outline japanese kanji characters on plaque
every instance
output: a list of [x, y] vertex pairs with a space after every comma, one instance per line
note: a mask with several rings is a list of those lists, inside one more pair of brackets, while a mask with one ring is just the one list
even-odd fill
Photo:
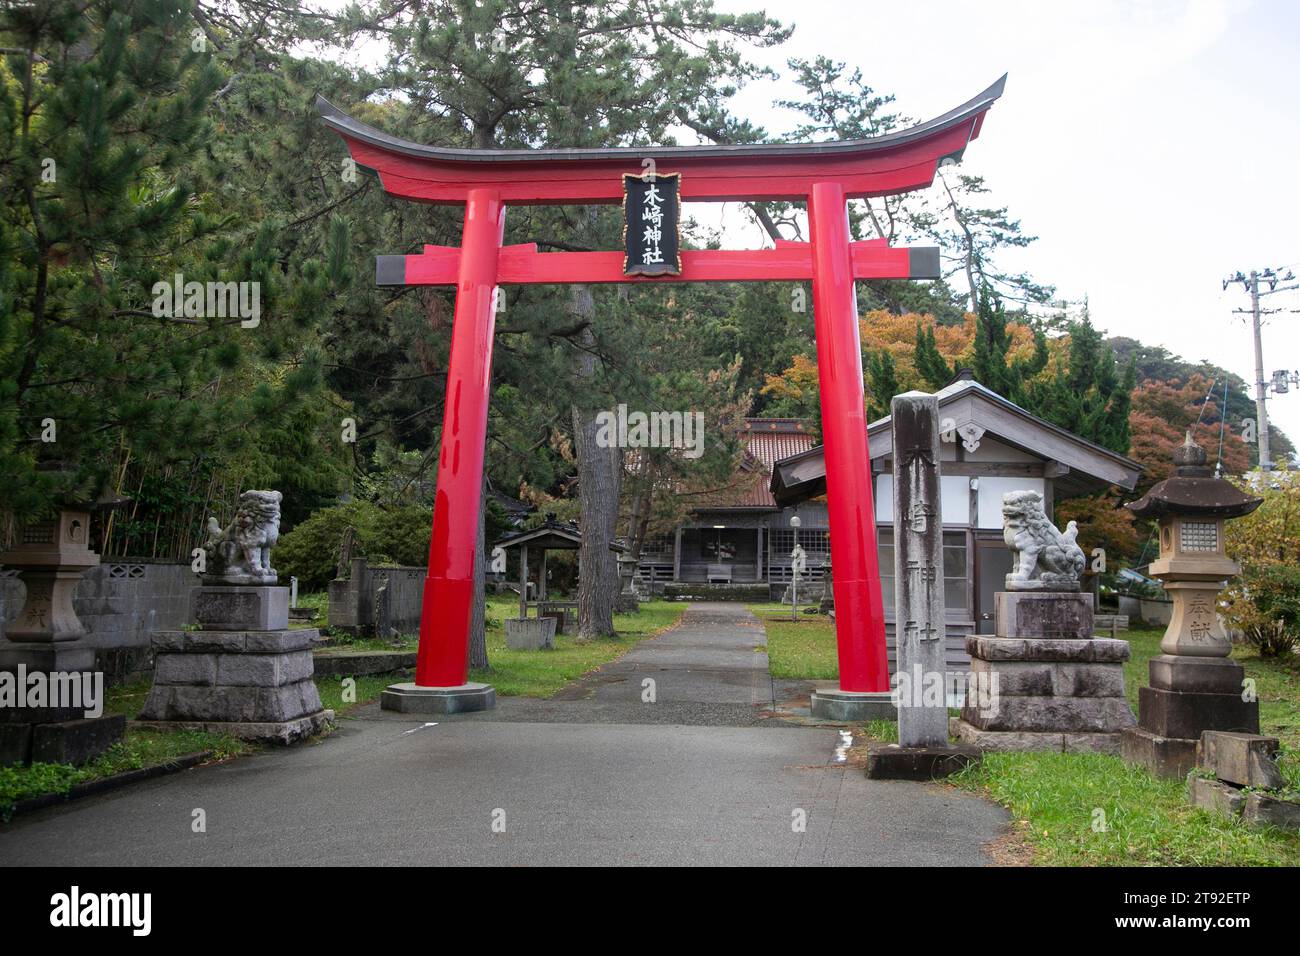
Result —
[[624, 275], [679, 275], [681, 271], [680, 250], [680, 173], [647, 175], [624, 174], [624, 230], [625, 250]]

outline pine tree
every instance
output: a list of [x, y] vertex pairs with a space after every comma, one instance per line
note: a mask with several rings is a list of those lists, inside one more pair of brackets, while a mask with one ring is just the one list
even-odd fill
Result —
[[976, 332], [971, 369], [976, 380], [1017, 404], [1025, 405], [1030, 388], [1030, 380], [1046, 367], [1049, 357], [1045, 335], [1039, 328], [1034, 329], [1035, 351], [1029, 359], [1010, 360], [1008, 354], [1012, 342], [1007, 330], [1008, 318], [1003, 301], [988, 286], [984, 286], [979, 301]]
[[936, 391], [951, 382], [955, 375], [955, 371], [943, 358], [937, 346], [933, 329], [918, 322], [914, 358], [917, 371], [927, 386]]
[[866, 358], [866, 369], [868, 401], [868, 412], [871, 421], [889, 416], [892, 399], [900, 390], [895, 364], [890, 352], [885, 349], [868, 351]]

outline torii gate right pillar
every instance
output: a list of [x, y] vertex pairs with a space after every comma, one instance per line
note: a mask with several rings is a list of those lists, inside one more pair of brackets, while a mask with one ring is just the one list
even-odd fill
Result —
[[813, 300], [825, 458], [838, 654], [840, 693], [819, 692], [813, 696], [813, 715], [836, 719], [893, 715], [888, 697], [889, 681], [865, 415], [861, 350], [845, 193], [839, 182], [816, 182], [807, 200], [813, 263]]

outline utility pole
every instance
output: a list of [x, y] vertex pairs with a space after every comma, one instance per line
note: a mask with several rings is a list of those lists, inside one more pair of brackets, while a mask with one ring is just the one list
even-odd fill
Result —
[[1257, 413], [1258, 456], [1260, 470], [1264, 472], [1271, 471], [1272, 467], [1264, 374], [1259, 297], [1259, 277], [1257, 272], [1252, 270], [1249, 275], [1255, 361], [1255, 386]]
[[[1270, 286], [1264, 293], [1260, 292], [1261, 273], [1253, 269], [1247, 276], [1239, 272], [1223, 281], [1225, 291], [1231, 283], [1240, 282], [1251, 295], [1251, 306], [1249, 310], [1252, 324], [1255, 364], [1255, 401], [1257, 409], [1256, 431], [1259, 467], [1261, 471], [1272, 471], [1272, 464], [1268, 413], [1266, 404], [1268, 389], [1264, 375], [1264, 365], [1262, 345], [1260, 300], [1262, 296], [1298, 288], [1296, 285], [1278, 287], [1278, 280], [1289, 281], [1295, 278], [1289, 270], [1285, 276], [1270, 268], [1263, 271], [1262, 276]], [[1247, 311], [1238, 308], [1237, 312]]]

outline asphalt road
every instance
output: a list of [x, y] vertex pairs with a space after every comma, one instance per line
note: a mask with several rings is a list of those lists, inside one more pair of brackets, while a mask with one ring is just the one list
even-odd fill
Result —
[[[506, 699], [491, 713], [425, 720], [366, 707], [325, 741], [184, 772], [17, 819], [0, 830], [0, 864], [93, 865], [619, 864], [888, 865], [975, 865], [991, 862], [983, 846], [998, 836], [1008, 817], [1004, 809], [940, 785], [872, 781], [842, 760], [842, 736], [836, 727], [798, 725], [772, 707], [790, 689], [772, 686], [760, 625], [739, 605], [692, 605], [681, 624], [547, 701]], [[203, 810], [207, 832], [193, 833], [195, 810]], [[644, 700], [646, 678], [653, 679], [654, 702]]]

